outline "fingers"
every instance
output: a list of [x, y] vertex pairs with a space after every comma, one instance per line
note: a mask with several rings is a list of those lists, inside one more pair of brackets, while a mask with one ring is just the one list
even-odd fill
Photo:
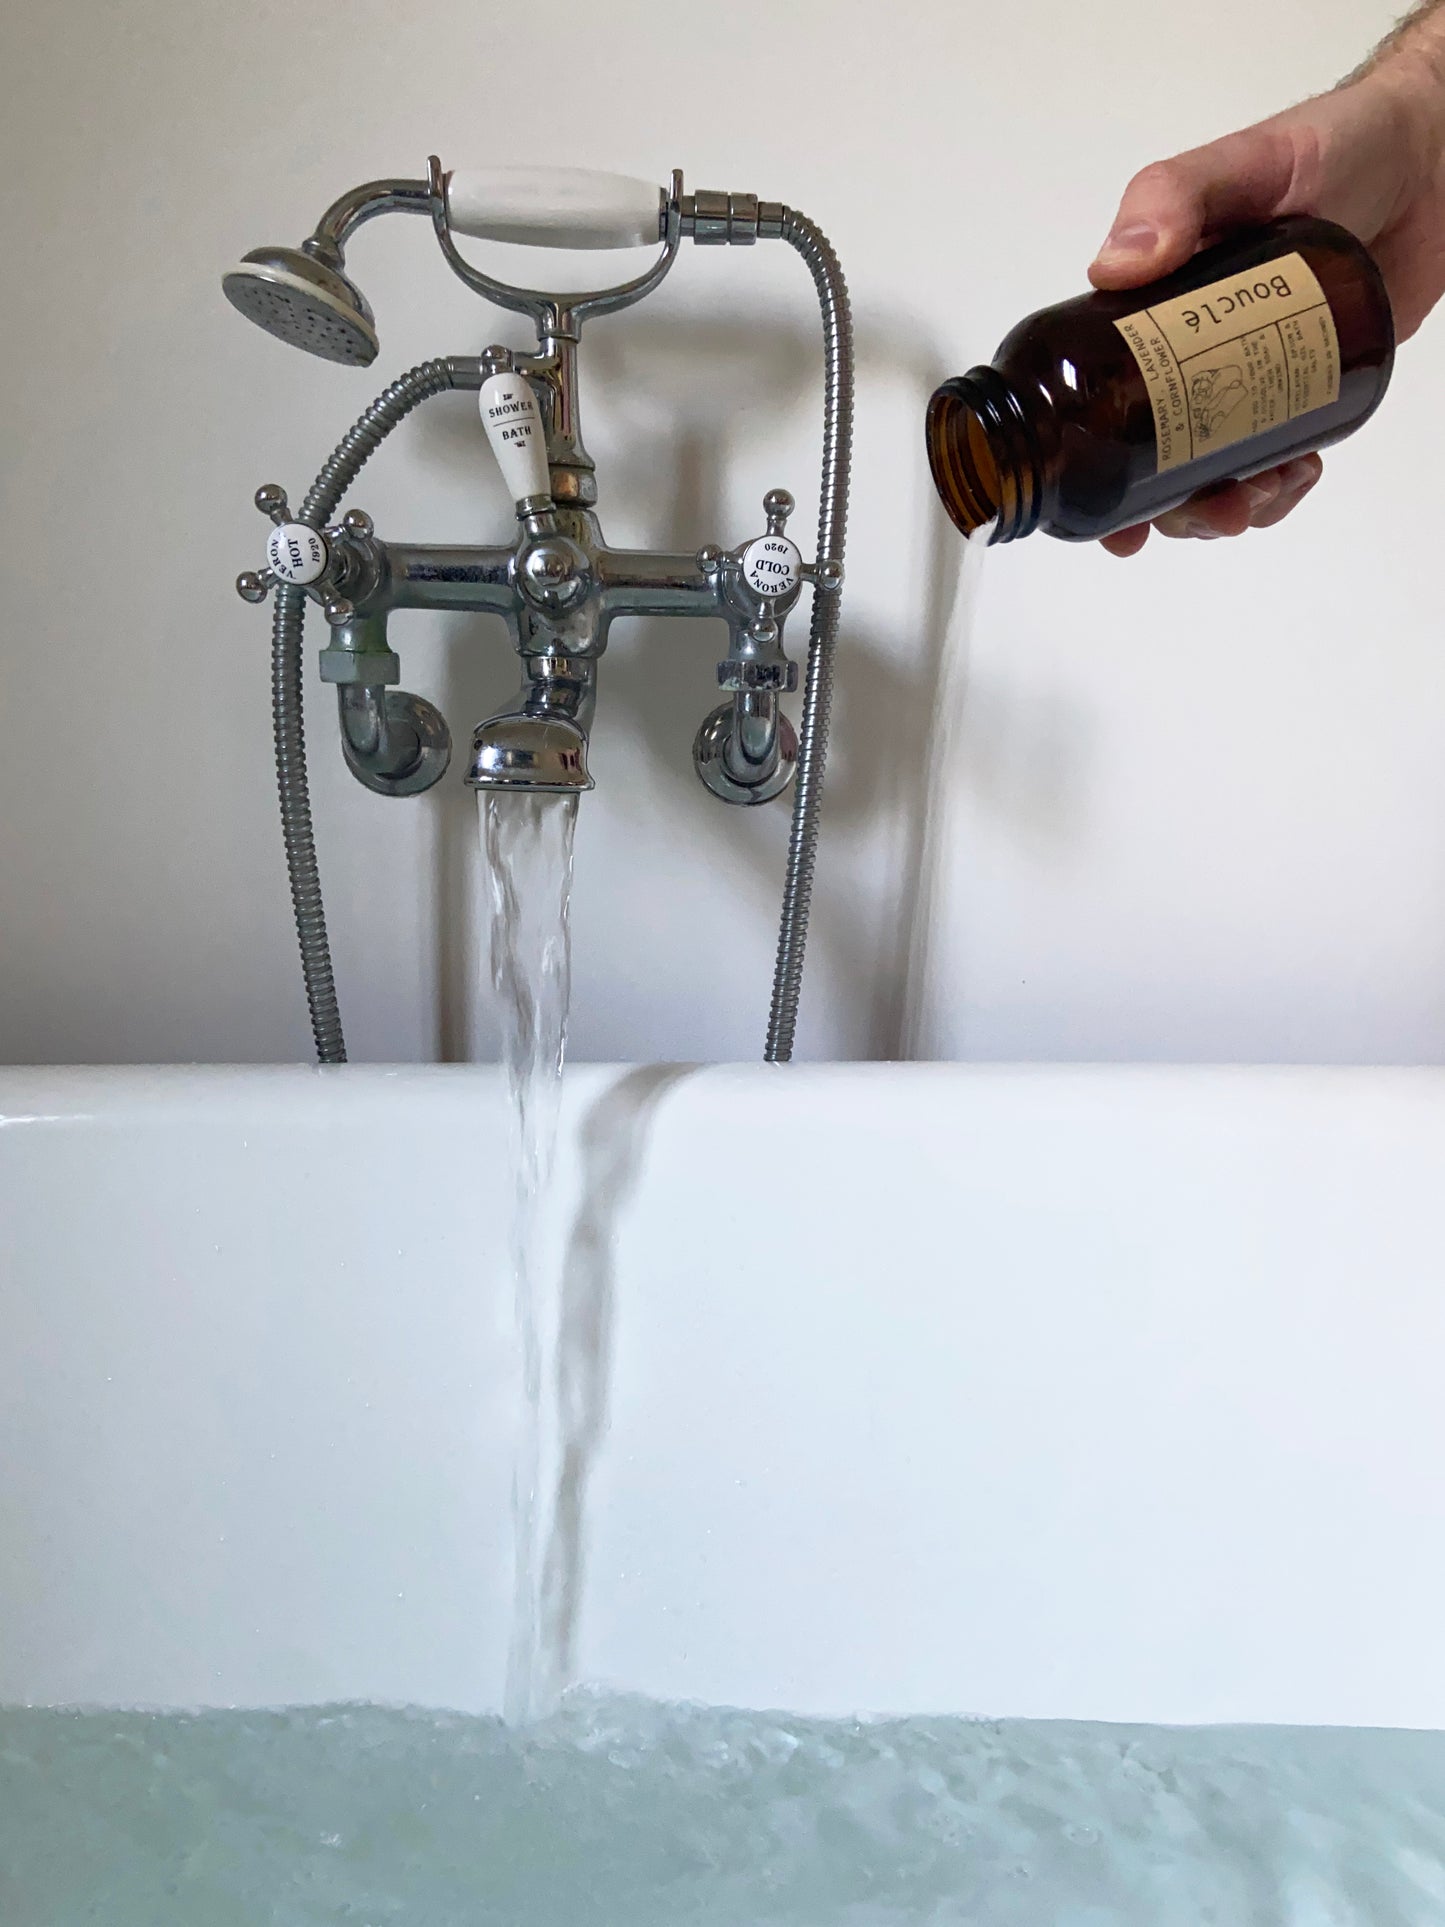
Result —
[[1122, 289], [1140, 285], [1186, 263], [1210, 233], [1225, 226], [1265, 220], [1277, 211], [1289, 192], [1296, 168], [1296, 142], [1290, 123], [1280, 118], [1145, 168], [1128, 185], [1109, 236], [1090, 270], [1090, 279], [1100, 289]]
[[[1282, 521], [1317, 483], [1324, 467], [1320, 456], [1312, 454], [1295, 460], [1278, 469], [1201, 493], [1179, 508], [1159, 517], [1153, 525], [1168, 538], [1210, 540], [1237, 536], [1249, 530], [1270, 528]], [[1102, 539], [1102, 546], [1115, 556], [1126, 559], [1138, 553], [1148, 540], [1149, 525], [1138, 525]]]
[[1128, 559], [1141, 551], [1149, 538], [1150, 528], [1149, 524], [1141, 524], [1102, 538], [1101, 545], [1111, 554], [1122, 559]]
[[1195, 496], [1179, 508], [1156, 518], [1155, 527], [1167, 538], [1207, 540], [1239, 536], [1250, 527], [1256, 511], [1263, 513], [1277, 501], [1278, 476], [1268, 474], [1251, 478], [1249, 483], [1233, 482]]
[[1323, 460], [1317, 455], [1310, 455], [1290, 464], [1281, 473], [1281, 486], [1274, 504], [1255, 517], [1252, 526], [1262, 529], [1275, 526], [1294, 510], [1320, 479], [1323, 471]]
[[1319, 479], [1324, 465], [1318, 455], [1308, 455], [1273, 470], [1199, 494], [1177, 510], [1158, 518], [1155, 525], [1164, 535], [1178, 539], [1214, 539], [1239, 536], [1250, 529], [1273, 527], [1292, 511]]

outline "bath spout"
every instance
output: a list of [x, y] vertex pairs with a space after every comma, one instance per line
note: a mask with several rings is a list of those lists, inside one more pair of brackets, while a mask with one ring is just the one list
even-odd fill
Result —
[[479, 725], [474, 733], [472, 757], [465, 781], [474, 789], [491, 791], [512, 790], [534, 793], [573, 794], [594, 788], [587, 766], [587, 736], [575, 722], [560, 714], [503, 713]]
[[532, 793], [577, 794], [595, 787], [588, 769], [588, 728], [595, 701], [595, 662], [536, 657], [529, 664], [531, 676], [514, 706], [482, 722], [475, 730], [466, 781], [473, 788], [490, 791], [513, 790]]

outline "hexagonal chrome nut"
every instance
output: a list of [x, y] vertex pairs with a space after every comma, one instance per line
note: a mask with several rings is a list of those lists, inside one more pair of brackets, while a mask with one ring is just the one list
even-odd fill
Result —
[[726, 691], [770, 691], [788, 693], [795, 691], [798, 685], [798, 666], [790, 661], [727, 660], [718, 664], [718, 684]]
[[330, 647], [319, 651], [319, 665], [322, 681], [333, 684], [398, 685], [401, 675], [399, 657], [392, 651], [357, 651]]

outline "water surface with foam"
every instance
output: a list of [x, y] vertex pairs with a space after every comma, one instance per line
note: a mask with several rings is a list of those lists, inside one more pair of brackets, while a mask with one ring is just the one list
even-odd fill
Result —
[[0, 1713], [0, 1917], [8, 1927], [271, 1927], [684, 1927], [900, 1927], [903, 1922], [971, 1927], [1432, 1927], [1445, 1921], [1445, 1734], [1358, 1730], [1241, 1728], [1182, 1729], [926, 1718], [830, 1721], [659, 1703], [584, 1692], [529, 1729], [486, 1718], [367, 1707], [165, 1714], [16, 1710]]

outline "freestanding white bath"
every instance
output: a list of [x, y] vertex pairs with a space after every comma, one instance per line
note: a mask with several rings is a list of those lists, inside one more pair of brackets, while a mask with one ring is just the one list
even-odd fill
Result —
[[[582, 1676], [665, 1698], [835, 1714], [857, 1709], [1160, 1722], [1235, 1721], [1445, 1727], [1445, 1076], [1424, 1071], [839, 1068], [573, 1071], [568, 1079], [555, 1231], [582, 1281], [586, 1395], [611, 1405], [589, 1497], [579, 1653]], [[0, 1702], [191, 1707], [362, 1700], [486, 1710], [499, 1703], [509, 1606], [508, 1468], [513, 1414], [505, 1094], [493, 1071], [348, 1069], [5, 1071], [0, 1085]]]

